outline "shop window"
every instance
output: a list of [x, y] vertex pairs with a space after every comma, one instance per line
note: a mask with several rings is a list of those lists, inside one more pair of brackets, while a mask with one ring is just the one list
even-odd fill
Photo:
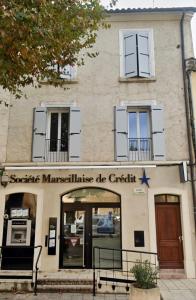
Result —
[[136, 161], [165, 160], [165, 145], [164, 138], [163, 115], [163, 110], [162, 106], [152, 105], [153, 106], [144, 107], [136, 106], [138, 107], [124, 106], [117, 106], [115, 110], [115, 155], [117, 161]]
[[80, 120], [80, 109], [76, 107], [62, 108], [58, 108], [39, 107], [35, 109], [34, 117], [33, 136], [33, 143], [32, 160], [35, 161], [58, 162], [61, 161], [80, 161], [80, 135], [81, 131]]
[[154, 67], [153, 38], [153, 34], [152, 30], [148, 29], [135, 29], [131, 30], [129, 29], [120, 30], [120, 77], [129, 78], [137, 77], [148, 78], [154, 76]]

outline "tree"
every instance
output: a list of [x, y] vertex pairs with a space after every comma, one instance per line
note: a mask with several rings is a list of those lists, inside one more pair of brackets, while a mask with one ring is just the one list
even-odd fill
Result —
[[[5, 89], [9, 91], [17, 97], [22, 96], [22, 88], [30, 84], [37, 87], [37, 83], [45, 78], [49, 78], [51, 83], [55, 85], [60, 85], [63, 83], [58, 80], [58, 75], [51, 66], [51, 64], [57, 64], [63, 67], [66, 65], [79, 65], [84, 63], [84, 56], [79, 54], [82, 49], [87, 49], [92, 48], [96, 39], [97, 31], [100, 27], [107, 28], [108, 26], [104, 21], [105, 13], [104, 9], [101, 5], [99, 0], [8, 0], [0, 0], [0, 85]], [[86, 53], [91, 57], [98, 55], [90, 49]], [[112, 6], [116, 0], [111, 0]]]

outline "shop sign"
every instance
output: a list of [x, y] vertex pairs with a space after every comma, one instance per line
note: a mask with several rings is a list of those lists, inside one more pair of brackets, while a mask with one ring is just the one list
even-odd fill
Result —
[[13, 174], [9, 176], [9, 183], [96, 183], [104, 183], [108, 182], [113, 183], [135, 183], [136, 181], [136, 176], [131, 174], [127, 174], [125, 175], [123, 174], [119, 176], [113, 173], [112, 173], [107, 176], [107, 177], [100, 174], [94, 177], [83, 175], [74, 174], [70, 174], [66, 176], [53, 176], [50, 174], [44, 174], [35, 176], [31, 175], [26, 175], [22, 177], [16, 176], [18, 175]]
[[[136, 183], [137, 179], [135, 175], [129, 173], [127, 174], [116, 175], [115, 173], [112, 173], [106, 176], [99, 174], [95, 176], [87, 176], [84, 174], [80, 175], [76, 174], [71, 174], [64, 176], [54, 176], [50, 174], [34, 175], [30, 175], [18, 176], [15, 174], [11, 174], [9, 177], [9, 183]], [[146, 176], [145, 169], [143, 172], [143, 176], [138, 178], [141, 182], [141, 184], [146, 184], [149, 188], [148, 180], [149, 182], [150, 178]]]

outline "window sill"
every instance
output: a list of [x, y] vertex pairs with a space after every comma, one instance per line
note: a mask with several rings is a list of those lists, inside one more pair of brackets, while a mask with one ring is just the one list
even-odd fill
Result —
[[[67, 79], [61, 79], [53, 81], [53, 84], [63, 84], [61, 85], [70, 84], [77, 84], [79, 81], [76, 79], [71, 80]], [[42, 80], [44, 81], [40, 81], [38, 82], [42, 85], [51, 85], [51, 81], [47, 80]]]
[[124, 83], [143, 83], [154, 82], [156, 81], [156, 77], [146, 78], [141, 78], [137, 77], [131, 78], [119, 77], [119, 82]]

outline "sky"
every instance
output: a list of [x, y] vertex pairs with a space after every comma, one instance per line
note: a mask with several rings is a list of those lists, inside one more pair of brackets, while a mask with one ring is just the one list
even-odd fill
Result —
[[[118, 0], [118, 2], [115, 8], [140, 8], [159, 7], [196, 7], [196, 0]], [[196, 14], [195, 14], [192, 20], [192, 30], [193, 40], [194, 52], [196, 58]], [[102, 4], [106, 7], [108, 6], [109, 0], [101, 0]]]

